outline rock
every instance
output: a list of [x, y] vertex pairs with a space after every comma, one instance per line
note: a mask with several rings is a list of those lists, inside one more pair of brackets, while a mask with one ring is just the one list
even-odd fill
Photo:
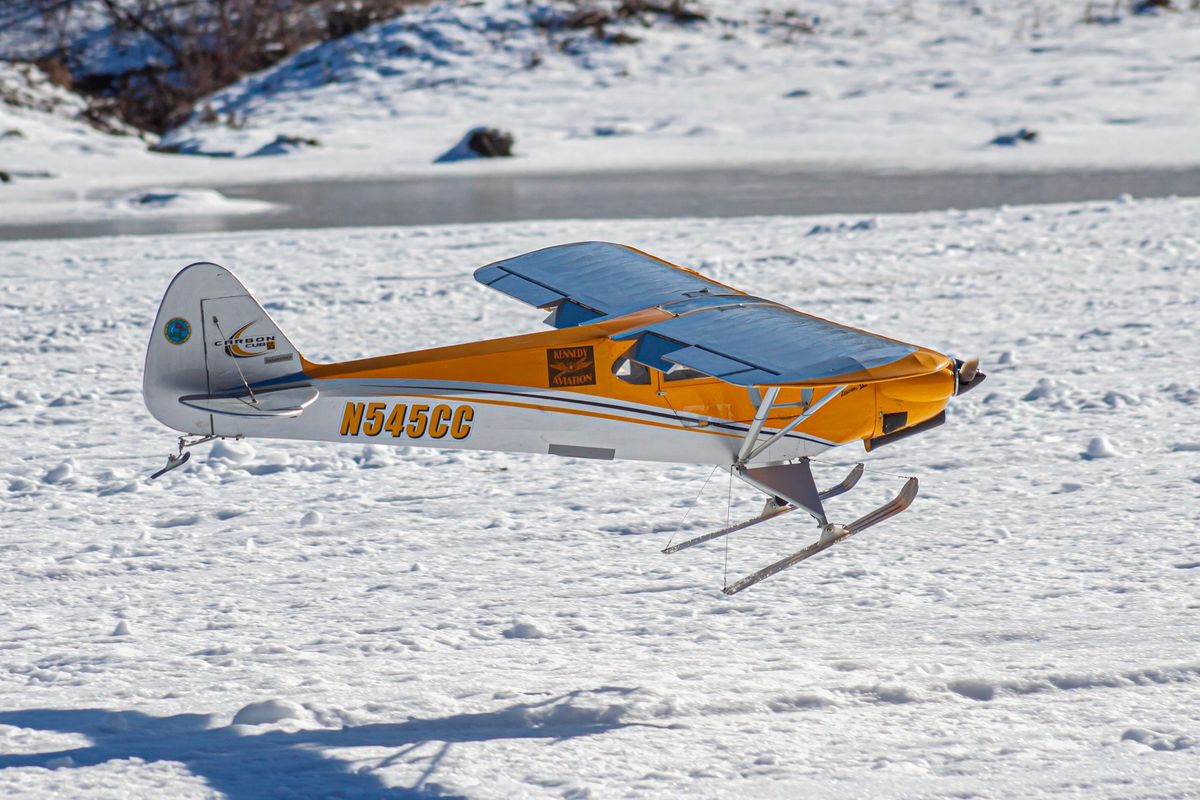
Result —
[[322, 144], [315, 138], [292, 135], [280, 134], [271, 142], [264, 145], [248, 156], [253, 157], [283, 155], [296, 152], [304, 147], [318, 147]]
[[10, 173], [4, 170], [0, 170], [0, 183], [8, 183], [12, 182], [12, 177]]
[[314, 510], [310, 510], [303, 515], [300, 521], [300, 525], [303, 527], [315, 526], [321, 524], [323, 520], [321, 513]]
[[163, 191], [149, 191], [138, 193], [130, 197], [130, 203], [134, 205], [151, 206], [164, 206], [178, 199], [180, 196], [178, 192]]
[[511, 157], [514, 140], [512, 134], [494, 129], [476, 129], [469, 134], [468, 145], [472, 151], [483, 157]]
[[237, 154], [233, 151], [205, 151], [196, 139], [185, 139], [178, 141], [160, 142], [148, 144], [148, 150], [154, 153], [202, 156], [214, 158], [234, 158]]
[[131, 629], [126, 620], [120, 620], [116, 626], [111, 635], [115, 637], [122, 636], [127, 636], [131, 635]]
[[1001, 146], [1010, 147], [1015, 146], [1021, 143], [1032, 143], [1037, 140], [1038, 134], [1036, 130], [1025, 128], [1021, 128], [1017, 132], [998, 135], [991, 140], [989, 144], [995, 146]]
[[434, 163], [445, 163], [476, 158], [511, 157], [514, 138], [512, 134], [492, 128], [478, 127], [471, 130], [454, 146], [437, 158]]
[[17, 138], [26, 138], [24, 133], [20, 129], [10, 128], [1, 133], [0, 134], [0, 139]]
[[1132, 13], [1139, 15], [1153, 14], [1161, 10], [1173, 10], [1171, 0], [1139, 0], [1132, 5]]

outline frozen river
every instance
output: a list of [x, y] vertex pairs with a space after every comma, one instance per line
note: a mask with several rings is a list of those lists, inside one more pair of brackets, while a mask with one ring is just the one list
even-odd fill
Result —
[[1110, 199], [1126, 193], [1135, 197], [1200, 196], [1200, 168], [1090, 171], [1082, 170], [994, 173], [948, 172], [908, 172], [904, 173], [817, 171], [782, 166], [699, 170], [584, 172], [569, 174], [488, 175], [341, 181], [324, 180], [217, 186], [229, 198], [269, 201], [277, 206], [272, 212], [248, 214], [195, 213], [172, 217], [164, 214], [82, 221], [0, 225], [0, 239], [67, 238], [110, 235], [274, 229], [479, 223], [547, 219], [609, 219], [910, 212]]

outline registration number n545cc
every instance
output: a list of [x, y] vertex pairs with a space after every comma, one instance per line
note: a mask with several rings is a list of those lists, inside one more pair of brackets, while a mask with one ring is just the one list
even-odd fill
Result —
[[470, 435], [475, 410], [469, 405], [450, 406], [446, 404], [404, 403], [391, 404], [383, 402], [346, 402], [340, 428], [340, 435], [353, 435], [376, 436], [387, 434], [395, 438], [418, 438], [427, 437], [441, 439], [448, 435], [453, 439], [462, 440]]

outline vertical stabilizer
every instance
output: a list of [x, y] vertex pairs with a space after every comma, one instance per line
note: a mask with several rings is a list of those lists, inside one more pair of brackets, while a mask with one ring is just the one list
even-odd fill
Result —
[[213, 411], [223, 401], [236, 404], [236, 398], [250, 397], [264, 382], [287, 385], [289, 377], [301, 382], [303, 378], [300, 354], [267, 313], [232, 272], [216, 264], [200, 262], [184, 267], [171, 282], [161, 303], [148, 346], [143, 383], [145, 403], [154, 417], [171, 428], [187, 433], [211, 435], [237, 435], [238, 415]]

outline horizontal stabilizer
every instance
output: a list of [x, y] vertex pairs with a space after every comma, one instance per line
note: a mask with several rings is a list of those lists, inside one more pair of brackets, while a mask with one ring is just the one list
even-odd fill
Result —
[[180, 403], [209, 413], [234, 416], [267, 417], [292, 417], [301, 414], [305, 408], [317, 399], [319, 391], [310, 384], [273, 389], [263, 389], [252, 392], [229, 393], [213, 395], [187, 395], [179, 398]]

